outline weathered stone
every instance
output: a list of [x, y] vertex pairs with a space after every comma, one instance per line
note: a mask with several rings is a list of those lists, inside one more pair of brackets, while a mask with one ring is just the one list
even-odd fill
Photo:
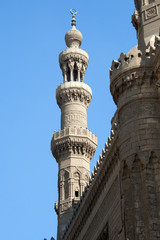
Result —
[[86, 112], [91, 100], [92, 94], [91, 89], [84, 82], [84, 75], [88, 65], [88, 54], [79, 48], [82, 40], [81, 34], [74, 28], [67, 33], [66, 41], [69, 48], [62, 52], [59, 57], [60, 66], [63, 72], [64, 83], [59, 86], [56, 93], [57, 102], [62, 112], [61, 123], [61, 130], [54, 133], [52, 141], [52, 151], [59, 165], [59, 179], [58, 183], [59, 199], [59, 203], [55, 205], [55, 209], [58, 214], [58, 239], [73, 240], [99, 240], [103, 239], [140, 240], [153, 240], [160, 239], [160, 90], [159, 86], [160, 72], [160, 39], [159, 35], [160, 15], [160, 0], [135, 0], [135, 10], [132, 20], [137, 32], [138, 44], [126, 54], [122, 53], [117, 61], [113, 60], [110, 72], [110, 91], [117, 106], [117, 110], [112, 120], [112, 124], [111, 135], [103, 148], [93, 172], [90, 177], [89, 164], [96, 150], [97, 138], [87, 128], [87, 117]]

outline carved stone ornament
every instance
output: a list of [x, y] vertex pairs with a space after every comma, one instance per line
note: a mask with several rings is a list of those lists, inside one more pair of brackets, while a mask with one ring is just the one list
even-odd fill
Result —
[[70, 60], [71, 59], [75, 61], [82, 60], [82, 61], [87, 68], [88, 64], [88, 60], [89, 58], [87, 52], [81, 49], [77, 48], [76, 49], [72, 48], [69, 48], [63, 51], [59, 54], [59, 61], [60, 65]]
[[74, 102], [72, 101], [77, 101], [83, 103], [86, 107], [87, 108], [88, 108], [91, 101], [92, 96], [89, 91], [82, 89], [84, 90], [80, 89], [73, 88], [71, 89], [66, 89], [62, 90], [56, 94], [57, 103], [59, 106], [61, 108], [63, 104], [71, 101]]
[[138, 27], [140, 23], [139, 19], [139, 15], [137, 9], [135, 8], [134, 14], [132, 16], [132, 23], [136, 30], [138, 30]]
[[69, 126], [74, 122], [75, 125], [79, 125], [79, 127], [81, 123], [81, 126], [87, 126], [87, 118], [86, 114], [85, 114], [81, 112], [75, 111], [77, 112], [70, 112], [67, 114], [66, 112], [63, 116], [62, 114], [62, 125], [65, 126]]
[[61, 158], [61, 157], [71, 155], [69, 154], [78, 155], [83, 155], [90, 160], [92, 159], [95, 153], [97, 143], [92, 141], [89, 137], [79, 137], [81, 136], [75, 137], [63, 137], [59, 139], [54, 139], [54, 135], [52, 141], [51, 146], [52, 152], [57, 161]]
[[155, 6], [151, 8], [146, 10], [145, 15], [146, 20], [150, 19], [157, 16], [157, 7]]

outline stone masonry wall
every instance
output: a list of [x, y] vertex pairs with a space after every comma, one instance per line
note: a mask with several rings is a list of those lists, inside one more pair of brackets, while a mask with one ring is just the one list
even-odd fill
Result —
[[125, 90], [125, 88], [119, 97], [117, 104], [118, 108], [119, 134], [119, 144], [120, 158], [122, 165], [122, 187], [124, 203], [125, 231], [126, 238], [131, 239], [149, 239], [151, 240], [160, 239], [160, 176], [160, 147], [159, 149], [160, 141], [160, 103], [158, 95], [158, 90], [153, 79], [152, 80], [146, 76], [141, 85], [136, 84], [132, 86], [132, 88]]
[[118, 240], [116, 239], [121, 239], [120, 236], [122, 228], [122, 219], [121, 208], [120, 187], [120, 183], [118, 175], [119, 169], [119, 168], [118, 164], [115, 171], [114, 171], [113, 175], [107, 183], [99, 199], [97, 200], [96, 205], [84, 227], [83, 231], [81, 233], [78, 238], [78, 240], [82, 239], [85, 240], [90, 239], [94, 240], [98, 239], [99, 236], [103, 230], [107, 223], [108, 227], [108, 233], [109, 239]]

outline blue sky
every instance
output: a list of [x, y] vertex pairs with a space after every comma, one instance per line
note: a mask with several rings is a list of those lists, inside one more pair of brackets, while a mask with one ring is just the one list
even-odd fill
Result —
[[125, 0], [121, 1], [93, 0], [84, 1], [62, 0], [6, 0], [0, 2], [0, 30], [1, 34], [0, 41], [0, 124], [0, 194], [0, 238], [4, 240], [41, 240], [45, 238], [49, 240], [52, 236], [56, 238], [57, 224], [57, 218], [54, 208], [54, 203], [58, 199], [57, 190], [57, 180], [58, 166], [50, 151], [50, 143], [54, 130], [60, 129], [60, 111], [56, 103], [55, 94], [56, 88], [62, 81], [62, 74], [59, 67], [58, 58], [59, 53], [66, 48], [64, 40], [65, 33], [70, 29], [71, 17], [69, 10], [73, 8], [77, 9], [77, 27], [83, 34], [82, 48], [88, 52], [90, 59], [85, 78], [85, 82], [92, 88], [93, 94], [92, 101], [88, 111], [88, 128], [98, 136], [98, 144], [97, 151], [91, 164], [92, 170], [110, 133], [110, 122], [116, 108], [109, 90], [109, 68], [113, 59], [118, 59], [121, 52], [127, 53], [133, 46], [137, 44], [136, 33], [131, 23], [131, 16], [134, 10], [134, 1]]

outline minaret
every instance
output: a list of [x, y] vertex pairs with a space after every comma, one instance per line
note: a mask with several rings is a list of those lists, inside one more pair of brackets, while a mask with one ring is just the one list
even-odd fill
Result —
[[59, 200], [55, 207], [58, 217], [58, 239], [60, 239], [76, 204], [81, 196], [85, 186], [88, 182], [90, 174], [90, 162], [93, 157], [96, 150], [97, 142], [97, 137], [87, 129], [87, 110], [91, 101], [92, 95], [92, 90], [88, 85], [84, 83], [84, 79], [85, 71], [88, 66], [88, 53], [79, 48], [82, 42], [82, 33], [76, 29], [76, 23], [75, 16], [78, 12], [73, 9], [69, 11], [72, 13], [72, 28], [65, 34], [65, 41], [68, 48], [60, 53], [59, 58], [59, 62], [63, 77], [63, 82], [56, 90], [56, 95], [57, 103], [61, 110], [61, 129], [57, 132], [54, 133], [51, 144], [51, 149], [54, 157], [55, 157], [59, 167], [58, 180], [58, 186]]
[[141, 49], [142, 53], [148, 45], [148, 44], [150, 40], [153, 35], [159, 36], [160, 28], [160, 0], [135, 0], [135, 11], [132, 17], [132, 22], [137, 31], [138, 45], [140, 51]]

